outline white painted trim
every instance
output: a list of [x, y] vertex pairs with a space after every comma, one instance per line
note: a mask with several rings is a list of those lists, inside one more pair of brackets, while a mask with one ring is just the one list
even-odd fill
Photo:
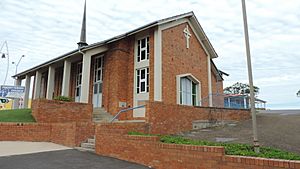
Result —
[[23, 107], [24, 108], [28, 108], [29, 97], [30, 87], [31, 80], [31, 76], [27, 74], [25, 77], [25, 90], [24, 97], [23, 102], [24, 100]]
[[210, 55], [207, 49], [206, 48], [206, 47], [203, 43], [197, 32], [195, 28], [191, 22], [192, 21], [188, 20], [188, 24], [189, 24], [193, 32], [196, 36], [197, 39], [203, 48], [207, 56], [208, 55], [209, 56]]
[[211, 66], [210, 55], [208, 55], [207, 58], [207, 62], [208, 78], [208, 93], [209, 107], [212, 107], [213, 106], [212, 95], [212, 86], [211, 71]]
[[194, 76], [190, 73], [186, 73], [188, 74], [181, 74], [176, 76], [176, 90], [177, 96], [176, 94], [177, 100], [177, 104], [180, 104], [180, 80], [182, 77], [186, 77], [195, 82], [198, 84], [198, 90], [197, 88], [198, 92], [197, 90], [198, 93], [196, 98], [197, 106], [201, 106], [201, 81], [200, 81]]
[[[136, 70], [139, 69], [148, 67], [149, 69], [149, 74], [151, 69], [149, 66], [150, 59], [154, 59], [150, 57], [151, 55], [150, 53], [149, 60], [140, 62], [137, 62], [137, 53], [138, 47], [137, 40], [144, 38], [148, 36], [150, 37], [149, 32], [150, 31], [146, 31], [140, 33], [135, 36], [134, 51], [134, 67], [133, 72], [134, 70], [134, 76], [133, 101], [133, 107], [139, 106], [139, 102], [142, 101], [148, 101], [149, 99], [149, 94], [151, 86], [149, 86], [149, 92], [145, 93], [139, 93], [138, 95], [136, 91], [137, 87], [137, 74]], [[133, 110], [133, 117], [145, 117], [145, 108], [141, 108]], [[149, 51], [152, 52], [154, 51]]]
[[34, 88], [34, 92], [33, 99], [37, 99], [40, 98], [41, 81], [42, 73], [40, 71], [36, 71], [35, 80]]
[[63, 76], [62, 86], [62, 90], [61, 92], [62, 96], [70, 97], [69, 96], [69, 91], [70, 81], [71, 67], [71, 63], [70, 61], [66, 59], [67, 60], [64, 60]]
[[188, 23], [190, 28], [191, 28], [193, 32], [196, 36], [197, 39], [203, 48], [207, 56], [208, 54], [209, 56], [209, 53], [206, 47], [202, 41], [194, 26], [194, 24], [189, 20], [191, 19], [184, 18], [174, 21], [163, 24], [159, 26], [160, 30], [163, 31], [163, 30], [171, 28], [184, 23]]
[[46, 94], [46, 99], [51, 100], [52, 100], [53, 96], [54, 89], [55, 73], [55, 68], [51, 65], [50, 64], [48, 71], [47, 85]]
[[158, 26], [154, 33], [154, 101], [162, 101], [162, 32], [160, 26]]
[[82, 67], [82, 78], [81, 85], [80, 102], [83, 103], [88, 103], [89, 97], [90, 78], [91, 64], [91, 55], [89, 55], [85, 53], [83, 56]]

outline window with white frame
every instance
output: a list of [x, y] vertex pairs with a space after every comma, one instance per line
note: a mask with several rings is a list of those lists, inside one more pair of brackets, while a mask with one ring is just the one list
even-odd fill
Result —
[[145, 93], [149, 92], [149, 68], [144, 68], [140, 69], [137, 69], [136, 73], [137, 77], [136, 80], [137, 78], [137, 87], [136, 89], [137, 93]]
[[187, 77], [181, 77], [180, 80], [180, 104], [185, 105], [190, 105], [197, 106], [198, 104], [198, 83], [194, 82], [194, 81]]
[[144, 37], [146, 38], [139, 39], [137, 42], [137, 46], [138, 44], [137, 49], [138, 49], [137, 52], [138, 52], [137, 55], [137, 62], [146, 61], [144, 60], [149, 60], [149, 37]]

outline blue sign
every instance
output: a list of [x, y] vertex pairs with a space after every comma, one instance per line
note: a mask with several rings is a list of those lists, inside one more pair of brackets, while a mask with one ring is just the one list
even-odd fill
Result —
[[25, 91], [25, 87], [23, 86], [15, 86], [1, 85], [0, 88], [0, 95], [1, 97], [12, 98], [19, 98], [23, 97]]

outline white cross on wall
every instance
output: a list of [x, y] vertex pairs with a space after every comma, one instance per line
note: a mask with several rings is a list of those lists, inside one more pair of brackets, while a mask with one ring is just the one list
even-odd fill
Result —
[[184, 30], [183, 30], [185, 38], [186, 38], [186, 47], [189, 48], [189, 40], [191, 36], [191, 34], [188, 27], [188, 24]]

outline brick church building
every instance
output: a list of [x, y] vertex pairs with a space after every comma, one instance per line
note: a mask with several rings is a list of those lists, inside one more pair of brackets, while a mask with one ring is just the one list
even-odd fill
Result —
[[[211, 107], [223, 107], [223, 97], [217, 98], [215, 93], [223, 93], [223, 81], [222, 74], [217, 68], [213, 62], [218, 56], [193, 12], [191, 12], [167, 18], [153, 22], [123, 34], [103, 41], [87, 45], [85, 28], [86, 17], [84, 12], [80, 41], [78, 44], [78, 48], [74, 50], [13, 76], [17, 80], [16, 84], [21, 86], [21, 82], [24, 78], [26, 87], [25, 91], [24, 104], [27, 108], [30, 88], [30, 79], [34, 75], [33, 95], [33, 99], [38, 99], [42, 98], [50, 100], [57, 96], [65, 96], [73, 98], [75, 102], [86, 103], [92, 103], [94, 108], [101, 107], [109, 113], [114, 114], [124, 107], [134, 107], [145, 104], [148, 101], [170, 104]], [[132, 118], [141, 118], [145, 117], [145, 108], [133, 110]]]

